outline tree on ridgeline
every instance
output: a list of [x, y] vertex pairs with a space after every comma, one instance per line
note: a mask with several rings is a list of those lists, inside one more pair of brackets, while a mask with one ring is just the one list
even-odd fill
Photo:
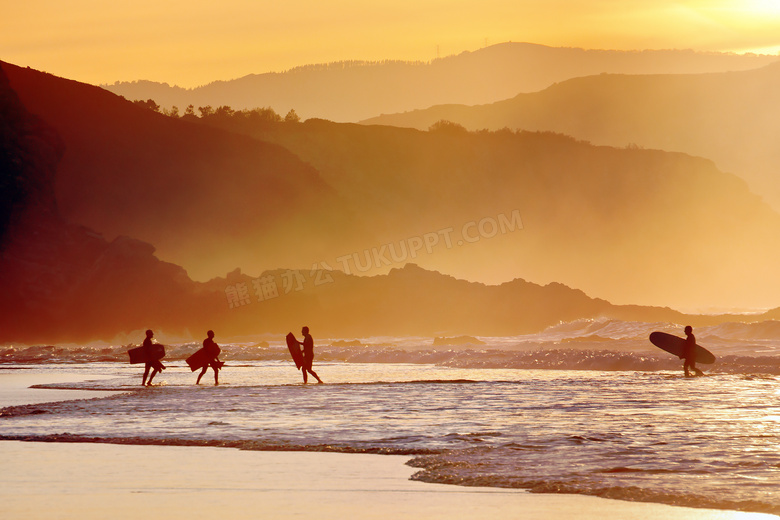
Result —
[[285, 122], [290, 123], [295, 123], [300, 122], [300, 118], [297, 114], [294, 109], [291, 109], [286, 115], [284, 119]]
[[134, 100], [133, 103], [144, 108], [146, 108], [155, 112], [160, 112], [160, 105], [153, 100], [149, 99], [145, 101], [141, 100]]
[[201, 112], [200, 122], [227, 130], [244, 133], [260, 128], [266, 128], [272, 125], [284, 122], [289, 120], [283, 118], [269, 107], [261, 108], [234, 110], [230, 106], [224, 105], [214, 110], [209, 107], [199, 109]]
[[223, 118], [228, 118], [232, 117], [235, 112], [230, 106], [224, 105], [217, 108], [213, 115], [214, 117]]
[[428, 131], [432, 133], [437, 132], [444, 133], [452, 135], [460, 135], [468, 133], [468, 131], [463, 125], [447, 120], [440, 120], [435, 123], [429, 127]]
[[282, 117], [271, 108], [267, 107], [265, 108], [257, 108], [250, 110], [243, 110], [240, 112], [236, 112], [237, 118], [245, 118], [250, 124], [259, 125], [270, 123], [277, 123], [282, 121]]
[[289, 110], [284, 118], [270, 107], [236, 110], [228, 105], [221, 105], [215, 109], [210, 105], [198, 107], [199, 117], [196, 113], [195, 107], [191, 104], [186, 107], [183, 114], [180, 114], [178, 106], [173, 106], [169, 109], [163, 108], [152, 99], [132, 101], [134, 104], [171, 117], [184, 119], [193, 122], [199, 121], [214, 126], [233, 131], [245, 132], [279, 123], [299, 123], [301, 119], [294, 109]]
[[194, 105], [190, 104], [186, 108], [182, 118], [183, 119], [190, 121], [197, 121], [198, 118], [194, 111]]

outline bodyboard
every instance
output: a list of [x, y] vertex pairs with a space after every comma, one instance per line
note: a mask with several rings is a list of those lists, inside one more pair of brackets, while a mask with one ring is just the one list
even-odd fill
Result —
[[[215, 354], [212, 352], [208, 352], [206, 348], [201, 348], [185, 360], [193, 372], [206, 366], [219, 355], [220, 351]], [[217, 368], [221, 368], [224, 366], [224, 362], [216, 362]]]
[[128, 354], [130, 359], [130, 363], [133, 364], [151, 362], [157, 361], [161, 359], [165, 356], [165, 349], [163, 345], [159, 344], [152, 344], [152, 359], [148, 359], [145, 348], [142, 346], [128, 350]]
[[286, 337], [287, 345], [292, 358], [296, 366], [299, 370], [303, 365], [303, 355], [300, 348], [299, 344], [294, 335], [290, 332]]
[[[662, 332], [652, 332], [649, 338], [654, 345], [661, 349], [679, 357], [683, 356], [685, 345], [685, 339], [680, 337]], [[710, 364], [715, 362], [716, 358], [712, 353], [703, 347], [697, 344], [695, 349], [696, 353], [695, 363]]]

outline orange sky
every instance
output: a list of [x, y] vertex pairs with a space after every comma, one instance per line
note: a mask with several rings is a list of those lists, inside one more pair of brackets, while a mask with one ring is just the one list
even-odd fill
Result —
[[780, 2], [773, 0], [587, 0], [376, 0], [287, 1], [237, 0], [208, 1], [198, 0], [142, 0], [106, 2], [102, 0], [29, 0], [4, 3], [0, 28], [0, 59], [90, 83], [109, 83], [119, 80], [151, 79], [191, 87], [219, 79], [230, 79], [252, 73], [284, 70], [298, 65], [351, 59], [370, 60], [386, 59], [423, 60], [449, 55], [507, 41], [590, 48], [629, 49], [686, 48], [701, 50], [742, 52], [757, 49], [775, 54], [780, 48]]

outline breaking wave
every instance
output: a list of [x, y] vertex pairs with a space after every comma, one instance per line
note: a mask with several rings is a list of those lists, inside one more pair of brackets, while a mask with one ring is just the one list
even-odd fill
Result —
[[[317, 339], [317, 359], [322, 362], [367, 363], [412, 363], [464, 368], [546, 369], [578, 370], [643, 371], [679, 370], [681, 364], [679, 359], [655, 348], [648, 341], [649, 334], [656, 330], [682, 335], [682, 326], [668, 323], [645, 323], [614, 320], [579, 320], [551, 326], [540, 333], [507, 337], [454, 337], [449, 344], [447, 338], [430, 338], [386, 337], [335, 339]], [[766, 321], [755, 323], [728, 323], [696, 329], [698, 342], [711, 350], [718, 358], [715, 364], [700, 366], [708, 373], [760, 374], [780, 374], [780, 321]], [[102, 345], [22, 346], [8, 345], [0, 347], [0, 364], [48, 364], [53, 363], [128, 362], [127, 350], [137, 345]], [[237, 342], [222, 345], [224, 359], [234, 364], [243, 361], [287, 361], [289, 356], [283, 337], [257, 342]], [[201, 347], [198, 342], [166, 345], [166, 361], [181, 361]]]

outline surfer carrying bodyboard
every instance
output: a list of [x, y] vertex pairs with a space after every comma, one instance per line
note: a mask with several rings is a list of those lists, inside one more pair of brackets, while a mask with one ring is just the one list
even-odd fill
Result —
[[202, 358], [201, 362], [202, 369], [196, 380], [197, 385], [210, 367], [214, 370], [215, 386], [219, 385], [218, 377], [220, 368], [225, 364], [218, 359], [221, 350], [217, 344], [213, 340], [215, 334], [211, 329], [207, 333], [207, 337], [203, 342], [203, 348], [186, 361], [192, 367], [196, 364], [190, 363], [190, 359], [198, 355]]
[[[305, 325], [302, 329], [302, 333], [304, 337], [304, 342], [299, 342], [293, 338], [291, 338], [303, 347], [302, 352], [302, 358], [300, 361], [300, 368], [302, 372], [304, 385], [307, 383], [308, 375], [308, 372], [317, 379], [318, 383], [324, 383], [312, 369], [314, 354], [314, 345], [312, 336], [309, 333], [309, 328]], [[288, 348], [290, 343], [288, 339]], [[296, 356], [293, 354], [294, 360]]]
[[[152, 343], [152, 339], [154, 334], [152, 330], [147, 330], [145, 339], [139, 353], [145, 363], [145, 368], [142, 379], [142, 386], [151, 386], [153, 378], [160, 372], [165, 369], [160, 360], [164, 355], [164, 349], [161, 345]], [[133, 361], [134, 355], [131, 353], [131, 364]], [[148, 375], [151, 369], [151, 376]], [[147, 382], [147, 375], [149, 377]]]

